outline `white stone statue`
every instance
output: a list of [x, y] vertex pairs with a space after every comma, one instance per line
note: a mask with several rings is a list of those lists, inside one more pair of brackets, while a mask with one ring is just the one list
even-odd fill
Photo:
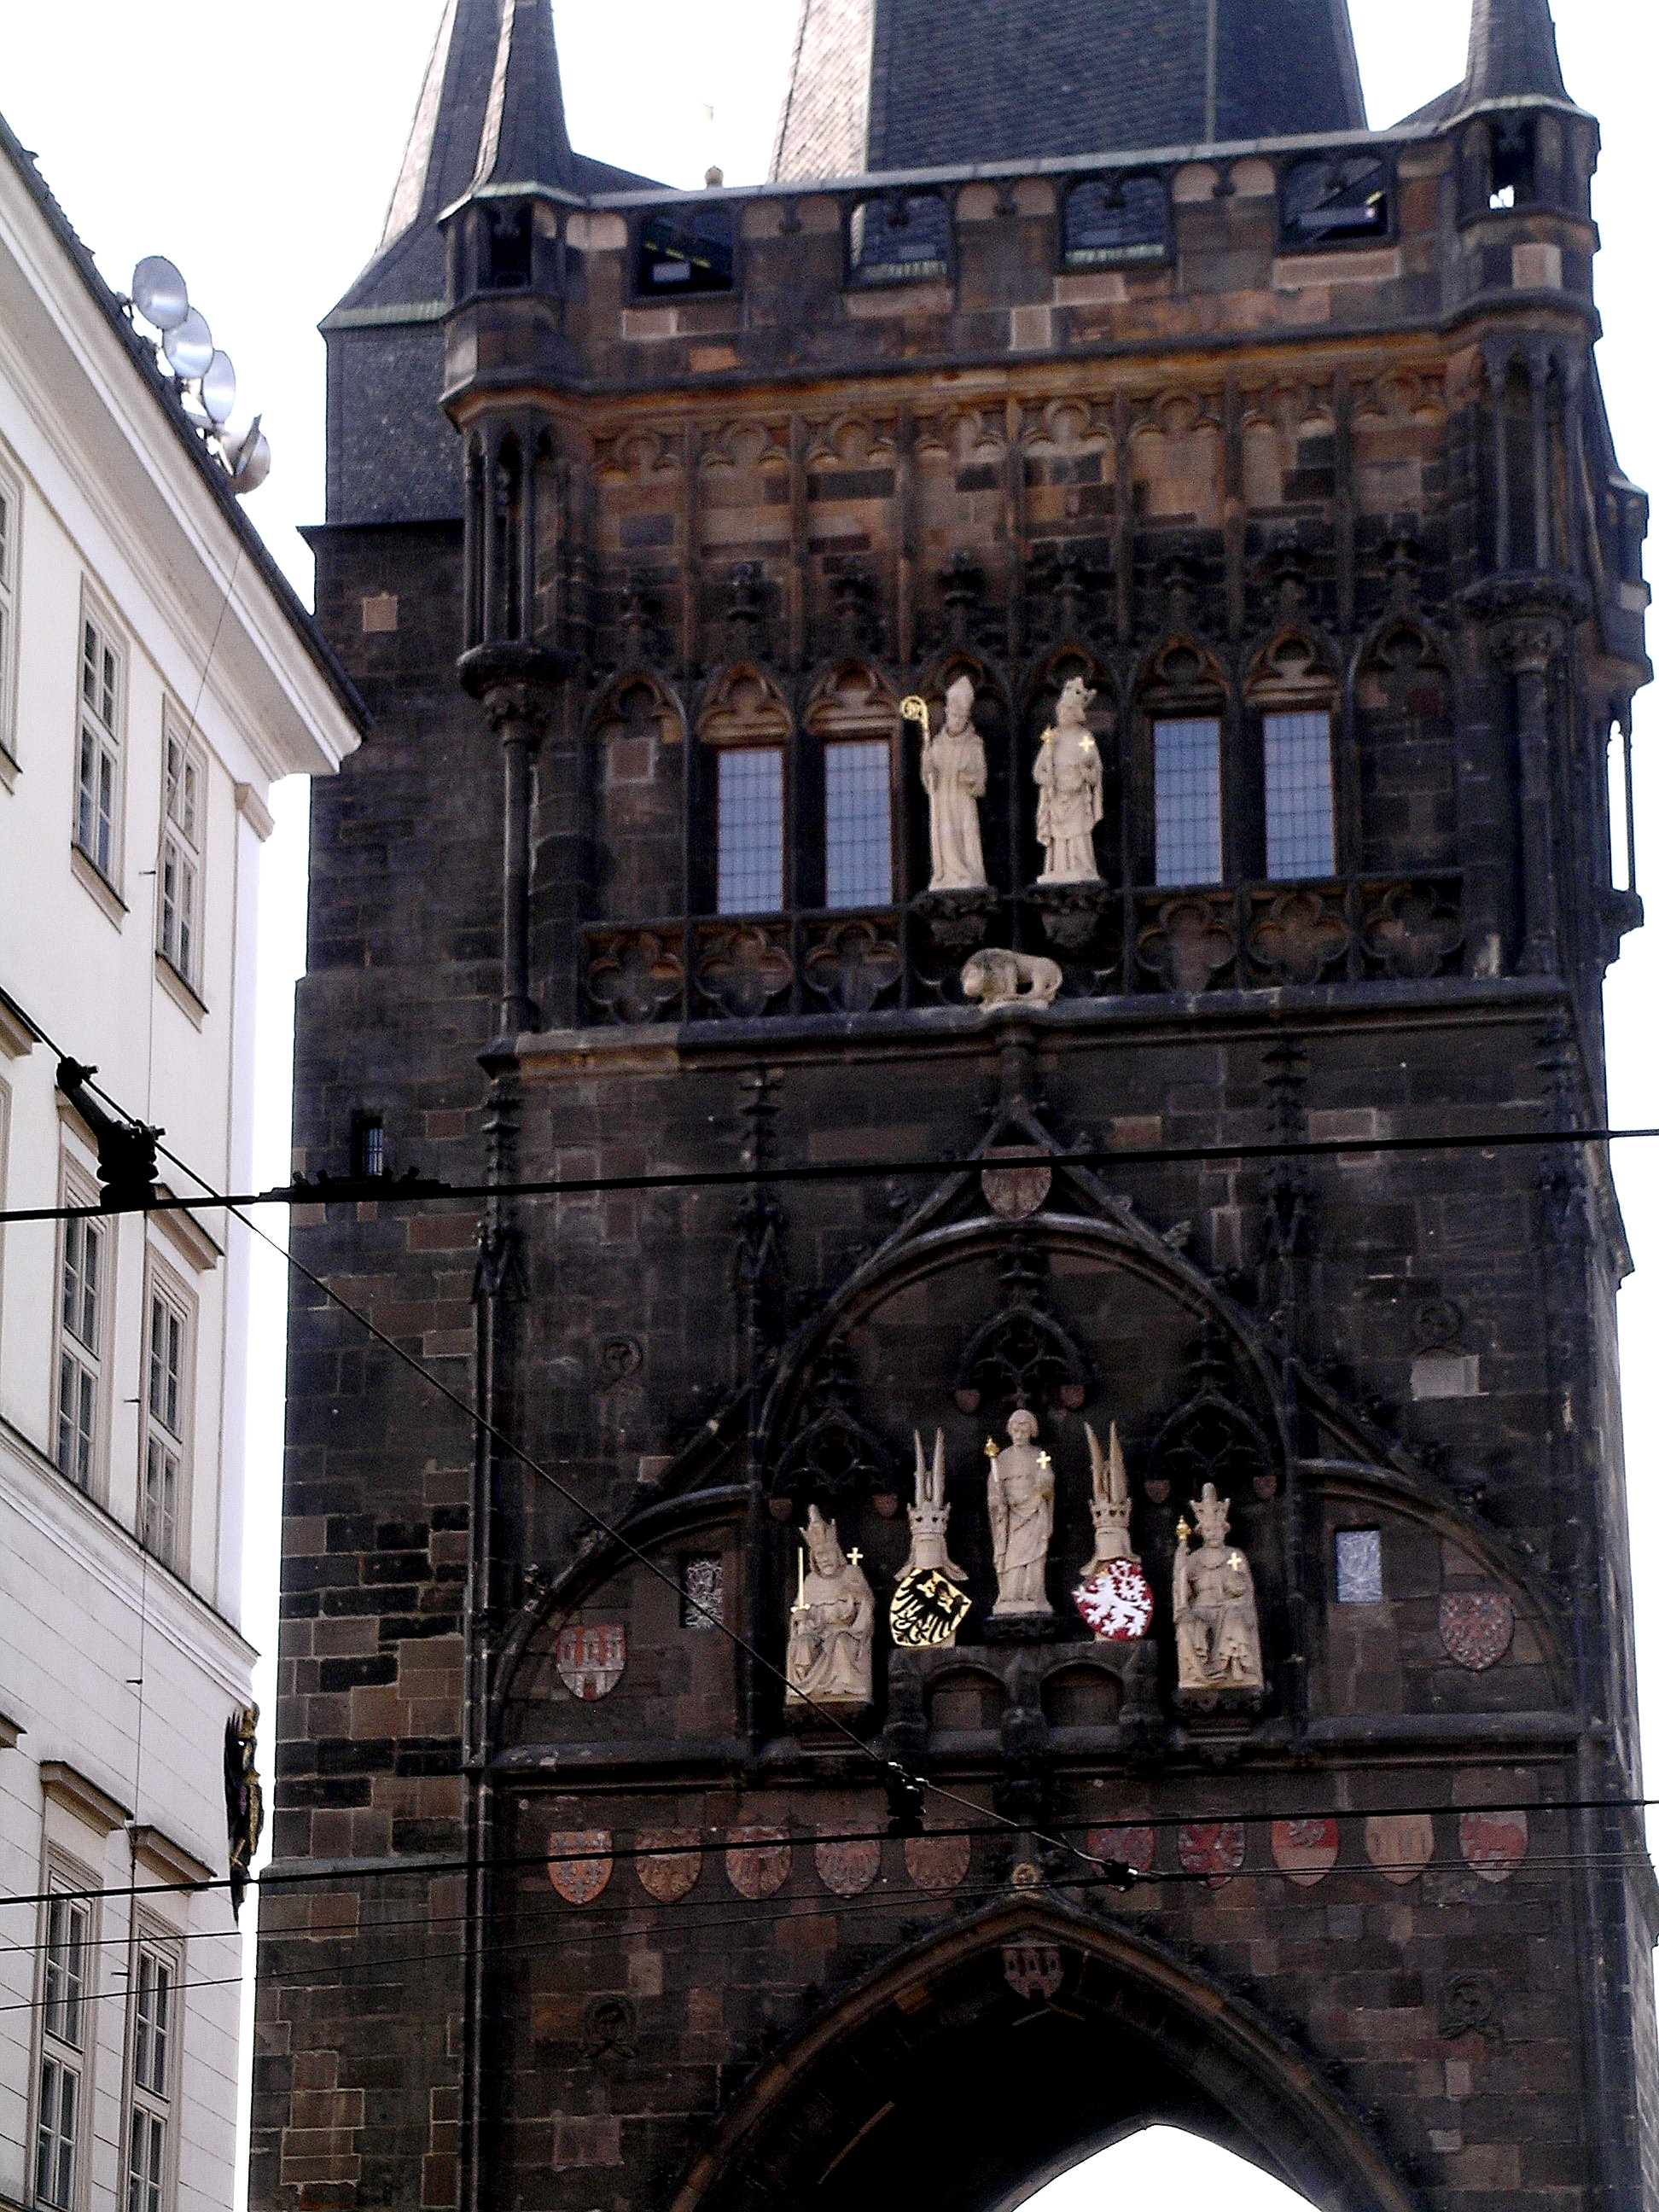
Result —
[[971, 720], [975, 691], [965, 674], [954, 680], [945, 693], [945, 720], [936, 735], [931, 730], [923, 701], [905, 702], [906, 710], [920, 721], [923, 738], [920, 773], [930, 802], [932, 860], [931, 891], [985, 888], [986, 883], [977, 805], [986, 792], [988, 771], [984, 744]]
[[1053, 1610], [1046, 1595], [1045, 1575], [1048, 1550], [1053, 1530], [1055, 1486], [1049, 1455], [1035, 1448], [1038, 1423], [1023, 1407], [1013, 1413], [1007, 1424], [1008, 1446], [1002, 1449], [988, 1441], [988, 1504], [999, 1592], [992, 1617], [1050, 1615]]
[[1087, 724], [1086, 711], [1095, 695], [1078, 676], [1064, 685], [1058, 702], [1056, 724], [1043, 733], [1032, 773], [1040, 790], [1036, 834], [1046, 850], [1042, 880], [1057, 883], [1099, 881], [1093, 845], [1093, 831], [1103, 814], [1103, 769], [1099, 750]]
[[1251, 1569], [1241, 1551], [1227, 1544], [1230, 1500], [1218, 1498], [1213, 1483], [1206, 1483], [1191, 1508], [1202, 1540], [1195, 1552], [1188, 1548], [1193, 1533], [1184, 1518], [1178, 1525], [1173, 1583], [1173, 1608], [1180, 1691], [1261, 1691], [1263, 1678], [1258, 1615]]
[[825, 1521], [815, 1504], [810, 1508], [796, 1601], [791, 1608], [786, 1668], [788, 1705], [811, 1704], [833, 1708], [863, 1707], [871, 1702], [875, 1608], [872, 1590], [860, 1567], [859, 1552], [843, 1554], [834, 1521]]
[[1093, 1553], [1084, 1571], [1085, 1580], [1103, 1573], [1110, 1564], [1119, 1561], [1139, 1562], [1128, 1539], [1132, 1502], [1116, 1422], [1110, 1425], [1109, 1451], [1104, 1453], [1092, 1425], [1085, 1423], [1092, 1472], [1091, 1514], [1096, 1534]]
[[899, 1580], [915, 1573], [939, 1571], [958, 1584], [966, 1582], [966, 1572], [951, 1559], [946, 1547], [946, 1531], [951, 1510], [945, 1498], [945, 1458], [943, 1430], [937, 1428], [931, 1469], [927, 1462], [919, 1431], [915, 1432], [916, 1501], [908, 1510], [911, 1535], [910, 1551]]
[[1042, 1006], [1051, 1004], [1064, 983], [1063, 970], [1049, 957], [990, 946], [974, 953], [964, 964], [960, 980], [964, 997], [988, 1006], [1019, 1003]]

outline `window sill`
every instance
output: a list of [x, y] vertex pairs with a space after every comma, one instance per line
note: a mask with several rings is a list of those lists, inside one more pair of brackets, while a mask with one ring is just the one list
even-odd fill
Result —
[[202, 1029], [209, 1012], [207, 1006], [165, 953], [159, 951], [155, 954], [155, 969], [156, 979], [168, 995], [198, 1030]]
[[21, 765], [4, 744], [0, 744], [0, 786], [9, 792], [15, 789], [16, 780], [21, 771]]
[[77, 844], [70, 843], [70, 860], [72, 872], [100, 907], [114, 928], [120, 930], [129, 909], [118, 891]]

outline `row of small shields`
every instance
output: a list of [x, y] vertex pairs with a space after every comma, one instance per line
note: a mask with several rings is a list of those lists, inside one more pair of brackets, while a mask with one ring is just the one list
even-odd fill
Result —
[[[758, 1902], [779, 1893], [791, 1876], [797, 1839], [785, 1826], [748, 1824], [726, 1830], [721, 1855], [726, 1880], [739, 1897]], [[1464, 1864], [1482, 1881], [1502, 1884], [1525, 1863], [1529, 1844], [1528, 1815], [1520, 1808], [1471, 1808], [1458, 1815], [1458, 1848]], [[1365, 1858], [1377, 1875], [1401, 1887], [1416, 1881], [1434, 1862], [1437, 1847], [1435, 1818], [1425, 1811], [1370, 1815], [1363, 1826]], [[688, 1896], [702, 1877], [705, 1859], [703, 1837], [694, 1828], [640, 1832], [632, 1855], [640, 1887], [657, 1904], [673, 1905]], [[549, 1877], [556, 1893], [574, 1907], [592, 1905], [609, 1888], [615, 1866], [615, 1843], [610, 1830], [556, 1831], [548, 1840]], [[1273, 1867], [1297, 1887], [1316, 1887], [1337, 1868], [1341, 1845], [1340, 1823], [1335, 1817], [1276, 1819], [1268, 1831]], [[1187, 1877], [1219, 1888], [1246, 1870], [1250, 1823], [1236, 1820], [1182, 1823], [1175, 1832], [1177, 1864]], [[867, 1892], [882, 1869], [882, 1839], [830, 1831], [813, 1842], [812, 1863], [817, 1879], [830, 1893], [848, 1900]], [[959, 1887], [969, 1873], [972, 1841], [967, 1834], [947, 1833], [905, 1838], [902, 1853], [907, 1878], [918, 1889], [940, 1894]], [[1144, 1878], [1155, 1872], [1158, 1831], [1152, 1825], [1130, 1823], [1090, 1829], [1085, 1845], [1091, 1857], [1122, 1863]]]
[[[1458, 1844], [1462, 1861], [1480, 1879], [1496, 1884], [1505, 1881], [1526, 1859], [1529, 1839], [1528, 1815], [1521, 1808], [1469, 1808], [1458, 1816]], [[1401, 1887], [1416, 1881], [1433, 1863], [1437, 1848], [1434, 1815], [1425, 1811], [1370, 1815], [1364, 1822], [1364, 1844], [1368, 1864], [1384, 1879]], [[1333, 1816], [1276, 1820], [1270, 1826], [1270, 1848], [1275, 1869], [1297, 1887], [1315, 1887], [1336, 1868], [1340, 1852], [1340, 1826]], [[1182, 1824], [1176, 1832], [1176, 1856], [1182, 1874], [1218, 1887], [1245, 1870], [1249, 1825], [1241, 1820]], [[1120, 1861], [1144, 1877], [1155, 1869], [1157, 1835], [1153, 1826], [1130, 1825], [1091, 1830], [1087, 1842], [1091, 1856]]]
[[[726, 1831], [722, 1855], [725, 1875], [733, 1891], [750, 1902], [769, 1899], [783, 1888], [793, 1868], [796, 1838], [782, 1826], [745, 1824]], [[640, 1886], [656, 1904], [674, 1905], [690, 1894], [702, 1877], [705, 1857], [702, 1835], [695, 1828], [641, 1831], [631, 1853]], [[580, 1907], [594, 1904], [608, 1889], [615, 1868], [615, 1842], [609, 1829], [556, 1831], [548, 1838], [548, 1867], [552, 1887], [567, 1903]], [[882, 1839], [876, 1836], [847, 1835], [836, 1829], [816, 1839], [812, 1861], [817, 1878], [831, 1893], [847, 1899], [860, 1895], [873, 1884], [882, 1867]], [[947, 1833], [906, 1838], [902, 1847], [905, 1874], [915, 1888], [937, 1893], [953, 1890], [967, 1878], [972, 1841], [967, 1834]]]

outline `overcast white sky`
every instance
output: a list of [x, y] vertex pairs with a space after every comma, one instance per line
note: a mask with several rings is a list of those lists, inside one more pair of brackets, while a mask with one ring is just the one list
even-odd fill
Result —
[[[323, 347], [313, 329], [374, 250], [438, 19], [441, 0], [220, 0], [204, 15], [148, 0], [76, 0], [70, 8], [0, 0], [0, 110], [28, 147], [112, 283], [124, 289], [137, 258], [157, 251], [173, 257], [239, 370], [246, 410], [262, 409], [276, 454], [274, 473], [249, 510], [308, 600], [311, 561], [295, 529], [323, 514]], [[570, 131], [578, 149], [674, 184], [695, 185], [714, 161], [733, 184], [763, 176], [797, 11], [791, 0], [555, 0]], [[1601, 118], [1606, 142], [1597, 189], [1603, 374], [1624, 467], [1638, 483], [1659, 485], [1659, 423], [1648, 403], [1656, 319], [1652, 272], [1653, 89], [1659, 37], [1653, 0], [1556, 0], [1563, 64], [1571, 94]], [[1648, 1476], [1659, 1419], [1659, 1146], [1624, 1146], [1615, 1164], [1638, 1272], [1620, 1303], [1641, 1651], [1650, 1723], [1659, 1723], [1659, 1523]], [[261, 945], [258, 1177], [276, 1182], [286, 1173], [293, 980], [303, 963], [306, 804], [297, 784], [278, 793], [276, 834], [267, 850]], [[1377, 125], [1407, 113], [1462, 75], [1468, 0], [1351, 0], [1370, 114]], [[1171, 2212], [1227, 2202], [1231, 2212], [1278, 2212], [1298, 2201], [1208, 2150], [1145, 2136], [1047, 2192], [1043, 2212], [1076, 2212], [1156, 2185]], [[264, 1650], [273, 1644], [281, 1437], [283, 1269], [272, 1260], [260, 1268], [254, 1329], [247, 1630]], [[1608, 981], [1613, 1121], [1659, 1123], [1658, 920], [1633, 940]], [[1648, 812], [1642, 842], [1650, 895], [1659, 897], [1659, 817]], [[1656, 786], [1646, 771], [1638, 702], [1638, 804]]]

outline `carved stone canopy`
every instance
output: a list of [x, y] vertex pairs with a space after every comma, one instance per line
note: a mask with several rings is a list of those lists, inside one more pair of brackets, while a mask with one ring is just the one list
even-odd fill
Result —
[[957, 1403], [963, 1413], [976, 1413], [988, 1400], [991, 1408], [1028, 1407], [1050, 1397], [1071, 1411], [1079, 1408], [1087, 1398], [1091, 1378], [1088, 1358], [1067, 1328], [1047, 1308], [1043, 1259], [1023, 1237], [1010, 1240], [999, 1264], [1000, 1310], [972, 1333], [959, 1358], [953, 1388]]
[[807, 1395], [805, 1420], [780, 1457], [769, 1484], [769, 1508], [774, 1518], [788, 1522], [808, 1501], [817, 1500], [833, 1506], [843, 1498], [869, 1494], [889, 1511], [896, 1510], [899, 1484], [898, 1464], [886, 1443], [857, 1419], [852, 1409], [856, 1381], [853, 1356], [844, 1340], [836, 1339], [818, 1355]]

